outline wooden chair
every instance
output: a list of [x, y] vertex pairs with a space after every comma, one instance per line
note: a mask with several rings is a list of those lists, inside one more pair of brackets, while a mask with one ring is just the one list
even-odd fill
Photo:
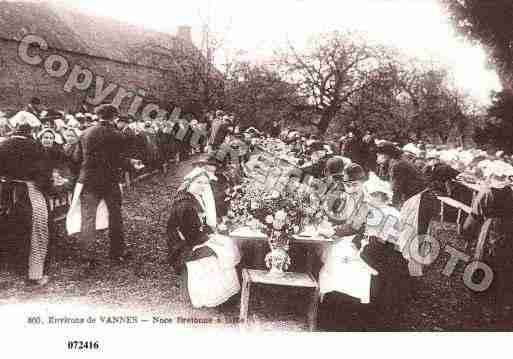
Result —
[[494, 218], [489, 218], [482, 224], [480, 232], [477, 241], [474, 253], [473, 259], [477, 261], [490, 261], [489, 244], [489, 238]]

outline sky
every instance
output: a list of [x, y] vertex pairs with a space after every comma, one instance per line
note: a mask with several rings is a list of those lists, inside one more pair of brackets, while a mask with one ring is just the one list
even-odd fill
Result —
[[113, 18], [163, 32], [175, 33], [178, 25], [188, 25], [192, 27], [194, 41], [200, 46], [202, 24], [210, 18], [209, 22], [222, 39], [225, 48], [243, 50], [247, 59], [257, 61], [271, 57], [274, 49], [290, 41], [299, 47], [304, 46], [309, 38], [317, 33], [334, 30], [354, 30], [363, 32], [374, 41], [396, 47], [410, 55], [439, 62], [449, 67], [458, 87], [468, 92], [479, 103], [485, 105], [489, 103], [490, 90], [500, 90], [500, 84], [495, 71], [486, 68], [486, 54], [480, 46], [469, 44], [456, 35], [436, 0], [262, 0], [256, 1], [238, 0], [146, 0], [142, 1], [102, 0], [53, 0], [73, 6], [85, 12]]

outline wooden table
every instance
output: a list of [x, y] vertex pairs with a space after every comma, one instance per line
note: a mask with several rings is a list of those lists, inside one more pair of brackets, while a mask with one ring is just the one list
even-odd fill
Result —
[[273, 285], [285, 287], [295, 287], [312, 289], [311, 299], [308, 308], [307, 317], [308, 327], [310, 331], [315, 331], [317, 322], [317, 318], [319, 299], [319, 287], [316, 281], [311, 274], [289, 272], [285, 272], [283, 276], [278, 277], [269, 275], [268, 271], [245, 269], [243, 269], [242, 274], [243, 282], [242, 286], [240, 310], [240, 318], [241, 323], [247, 324], [248, 320], [249, 304], [251, 288], [252, 284]]
[[[311, 273], [314, 265], [315, 256], [314, 251], [314, 246], [333, 243], [334, 239], [318, 235], [314, 236], [307, 236], [293, 235], [291, 240], [295, 243], [303, 244], [308, 245], [307, 250], [306, 271]], [[239, 241], [254, 241], [261, 244], [267, 243], [267, 237], [263, 234], [259, 234], [255, 233], [253, 234], [248, 232], [247, 234], [228, 234], [232, 239]], [[262, 245], [257, 255], [263, 261], [265, 257], [265, 246]]]

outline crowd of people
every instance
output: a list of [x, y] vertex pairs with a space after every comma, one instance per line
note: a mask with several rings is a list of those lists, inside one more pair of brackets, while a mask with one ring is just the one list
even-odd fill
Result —
[[[380, 314], [397, 308], [400, 303], [397, 299], [398, 293], [404, 300], [413, 289], [408, 289], [409, 277], [421, 275], [425, 268], [411, 259], [410, 255], [402, 249], [398, 251], [396, 242], [388, 240], [386, 231], [377, 232], [369, 224], [369, 218], [395, 217], [403, 230], [408, 225], [413, 229], [421, 244], [428, 236], [431, 221], [439, 217], [441, 203], [437, 197], [450, 197], [470, 207], [472, 212], [463, 215], [462, 234], [470, 250], [476, 242], [482, 225], [487, 219], [493, 218], [494, 229], [487, 245], [494, 258], [485, 259], [493, 269], [495, 275], [491, 290], [499, 309], [511, 303], [511, 286], [509, 279], [513, 271], [511, 260], [513, 248], [508, 238], [513, 234], [513, 159], [500, 151], [491, 154], [486, 151], [473, 148], [469, 149], [411, 143], [401, 146], [390, 141], [378, 139], [368, 133], [362, 137], [359, 131], [352, 124], [339, 144], [320, 141], [312, 135], [307, 137], [296, 131], [282, 131], [282, 144], [273, 143], [266, 148], [268, 152], [288, 153], [301, 160], [295, 162], [297, 167], [301, 169], [300, 182], [315, 183], [314, 189], [323, 188], [327, 198], [330, 193], [343, 193], [341, 203], [353, 203], [353, 206], [341, 206], [342, 213], [335, 217], [345, 219], [334, 223], [338, 237], [359, 233], [360, 238], [367, 238], [368, 243], [361, 253], [362, 259], [382, 275], [373, 276], [369, 299], [340, 286], [341, 278], [346, 271], [335, 269], [344, 259], [329, 255], [344, 244], [335, 244], [320, 256], [326, 260], [320, 274], [320, 287], [325, 296], [321, 310], [321, 320], [325, 329], [354, 328], [357, 321], [363, 327], [380, 319]], [[447, 208], [445, 218], [456, 222], [457, 210]], [[479, 193], [475, 196], [473, 188], [468, 185], [479, 184]], [[377, 208], [382, 213], [377, 216], [368, 215]], [[320, 187], [318, 180], [326, 184]]]
[[[325, 195], [337, 193], [339, 201], [330, 202], [330, 210], [338, 213], [333, 223], [336, 238], [355, 235], [354, 245], [368, 265], [382, 275], [373, 275], [368, 295], [359, 295], [340, 288], [337, 283], [337, 242], [319, 255], [324, 264], [318, 276], [323, 297], [320, 316], [321, 328], [341, 330], [352, 325], [349, 321], [380, 317], [375, 310], [386, 311], [397, 304], [397, 294], [408, 290], [408, 278], [422, 272], [422, 266], [418, 266], [381, 231], [373, 231], [368, 224], [372, 211], [377, 209], [410, 224], [420, 238], [428, 235], [430, 222], [438, 216], [440, 204], [436, 196], [449, 196], [469, 205], [472, 209], [466, 220], [463, 233], [469, 242], [474, 241], [480, 225], [488, 218], [497, 218], [494, 243], [500, 268], [498, 296], [507, 297], [507, 274], [511, 275], [511, 242], [504, 239], [513, 233], [513, 167], [509, 158], [500, 152], [491, 155], [481, 150], [456, 148], [409, 143], [402, 147], [390, 141], [377, 139], [369, 133], [362, 135], [355, 124], [351, 125], [340, 143], [321, 141], [314, 135], [305, 135], [293, 130], [282, 130], [278, 121], [272, 121], [262, 129], [238, 127], [232, 115], [217, 110], [205, 121], [192, 120], [187, 125], [161, 120], [137, 121], [129, 116], [122, 116], [114, 105], [102, 105], [93, 113], [68, 115], [38, 108], [40, 102], [34, 100], [26, 109], [9, 118], [0, 118], [0, 161], [2, 224], [7, 234], [29, 238], [28, 284], [43, 286], [50, 280], [45, 274], [45, 261], [52, 229], [48, 198], [58, 187], [73, 192], [72, 208], [80, 203], [81, 222], [79, 235], [83, 243], [93, 243], [97, 226], [97, 212], [100, 202], [104, 201], [108, 214], [111, 261], [118, 263], [131, 259], [125, 244], [121, 212], [122, 200], [119, 184], [121, 171], [133, 171], [140, 167], [158, 168], [170, 159], [180, 161], [196, 153], [202, 153], [175, 195], [167, 227], [169, 261], [175, 272], [182, 275], [193, 306], [217, 306], [233, 298], [240, 289], [236, 268], [242, 258], [237, 245], [230, 237], [219, 234], [219, 226], [227, 212], [226, 190], [240, 183], [242, 177], [249, 175], [246, 163], [253, 152], [259, 148], [277, 156], [284, 153], [294, 160], [294, 177], [299, 172], [300, 182], [317, 180], [325, 183]], [[462, 179], [487, 184], [476, 198], [462, 183]], [[85, 247], [84, 254], [90, 258], [90, 266], [96, 266], [97, 260], [91, 249]], [[227, 145], [236, 152], [222, 149]], [[408, 210], [415, 212], [412, 219]]]
[[[79, 209], [80, 233], [84, 243], [90, 243], [94, 237], [96, 212], [99, 203], [104, 200], [108, 213], [111, 245], [110, 256], [113, 261], [123, 261], [126, 256], [121, 215], [121, 196], [119, 183], [124, 180], [123, 173], [137, 174], [148, 170], [161, 169], [167, 161], [180, 162], [197, 153], [203, 152], [208, 148], [216, 148], [226, 140], [236, 143], [233, 125], [233, 117], [220, 111], [212, 114], [203, 122], [182, 120], [173, 122], [169, 120], [137, 120], [131, 116], [120, 114], [117, 108], [111, 105], [100, 106], [94, 113], [83, 112], [69, 114], [42, 107], [40, 100], [36, 98], [23, 110], [13, 114], [0, 113], [0, 200], [2, 233], [6, 233], [0, 244], [0, 261], [4, 261], [21, 247], [29, 248], [28, 281], [30, 285], [44, 285], [49, 281], [43, 270], [47, 255], [49, 239], [54, 237], [55, 228], [49, 204], [52, 197], [68, 193], [74, 194], [70, 207]], [[83, 252], [89, 257], [90, 266], [95, 266], [98, 261], [86, 247]], [[31, 238], [27, 246], [20, 238]]]

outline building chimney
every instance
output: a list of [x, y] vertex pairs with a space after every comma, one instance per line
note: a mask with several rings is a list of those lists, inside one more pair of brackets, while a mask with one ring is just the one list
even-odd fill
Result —
[[178, 27], [177, 36], [179, 38], [185, 42], [192, 43], [191, 26], [184, 25]]

